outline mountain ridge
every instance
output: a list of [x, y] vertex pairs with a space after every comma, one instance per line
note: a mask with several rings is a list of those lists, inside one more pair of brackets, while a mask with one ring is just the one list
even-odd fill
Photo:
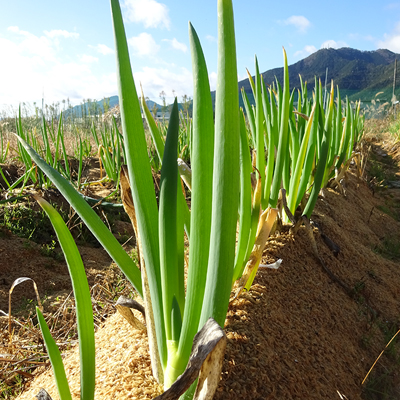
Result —
[[[342, 97], [347, 96], [352, 100], [370, 101], [378, 91], [382, 91], [387, 101], [391, 100], [393, 85], [393, 73], [394, 61], [400, 57], [400, 55], [385, 49], [380, 49], [373, 51], [363, 51], [347, 47], [338, 49], [328, 48], [319, 50], [305, 58], [289, 66], [289, 80], [291, 89], [300, 88], [300, 83], [299, 74], [307, 82], [309, 90], [314, 87], [314, 77], [320, 78], [323, 84], [325, 80], [326, 69], [328, 69], [327, 80], [328, 85], [333, 80], [335, 86], [339, 87]], [[262, 73], [265, 83], [270, 84], [275, 81], [275, 76], [281, 83], [283, 79], [283, 67], [268, 70]], [[239, 82], [239, 90], [242, 86], [248, 95], [252, 93], [248, 78]]]
[[[332, 79], [335, 87], [339, 87], [342, 98], [349, 97], [350, 100], [360, 100], [364, 102], [370, 102], [378, 92], [383, 92], [379, 95], [381, 101], [391, 101], [393, 90], [393, 73], [395, 60], [400, 58], [400, 54], [384, 49], [369, 51], [363, 51], [347, 47], [338, 49], [328, 48], [321, 49], [289, 66], [289, 81], [291, 90], [300, 88], [300, 74], [304, 83], [306, 80], [310, 95], [314, 85], [315, 77], [319, 78], [324, 85], [327, 71], [327, 85]], [[283, 66], [265, 71], [262, 75], [265, 83], [269, 85], [275, 82], [276, 77], [281, 83], [283, 79]], [[248, 78], [238, 82], [240, 106], [244, 106], [239, 90], [243, 87], [252, 104], [253, 98], [250, 84]], [[148, 99], [147, 103], [150, 110], [155, 106], [159, 112], [164, 107]], [[118, 95], [109, 98], [109, 107], [111, 108], [118, 104]], [[75, 113], [82, 114], [82, 106], [89, 107], [88, 102], [74, 107]], [[97, 102], [99, 107], [104, 111], [104, 99]], [[215, 91], [211, 91], [212, 100], [215, 104]], [[400, 98], [400, 88], [395, 91]]]

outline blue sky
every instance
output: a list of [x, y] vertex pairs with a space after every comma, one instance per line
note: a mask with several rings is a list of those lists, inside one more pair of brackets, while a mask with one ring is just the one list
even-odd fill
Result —
[[[44, 0], [22, 0], [8, 1], [2, 0], [0, 18], [0, 109], [4, 110], [21, 102], [41, 104], [43, 94], [46, 103], [59, 102], [68, 98], [73, 105], [79, 104], [83, 99], [99, 99], [117, 94], [114, 46], [109, 1], [75, 0], [64, 2]], [[246, 67], [254, 74], [254, 55], [257, 54], [261, 71], [282, 66], [282, 45], [287, 50], [289, 65], [324, 47], [351, 47], [363, 50], [372, 50], [384, 48], [400, 53], [400, 2], [352, 1], [337, 0], [330, 4], [329, 9], [319, 1], [288, 1], [233, 0], [234, 7], [239, 80], [246, 77]], [[192, 97], [191, 59], [188, 38], [188, 20], [192, 22], [200, 38], [207, 61], [211, 87], [215, 88], [217, 65], [216, 0], [120, 0], [122, 7], [130, 50], [132, 67], [136, 84], [142, 83], [145, 96], [160, 103], [159, 93], [164, 90], [168, 102], [172, 102], [174, 93], [180, 99], [185, 94]]]

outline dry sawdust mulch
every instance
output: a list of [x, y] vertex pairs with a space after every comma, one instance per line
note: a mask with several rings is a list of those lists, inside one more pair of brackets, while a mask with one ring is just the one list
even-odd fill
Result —
[[[96, 383], [95, 399], [149, 399], [162, 393], [162, 387], [153, 379], [148, 351], [148, 343], [146, 333], [133, 329], [119, 314], [115, 314], [109, 318], [104, 326], [96, 335]], [[72, 397], [78, 400], [80, 388], [80, 373], [78, 347], [77, 345], [64, 359], [65, 368], [71, 391]], [[34, 399], [40, 388], [44, 388], [54, 400], [59, 399], [57, 389], [54, 381], [48, 371], [38, 376], [31, 387], [17, 398], [22, 399]]]
[[[214, 399], [335, 399], [346, 398], [350, 400], [384, 398], [378, 392], [385, 392], [389, 399], [400, 398], [399, 349], [383, 356], [363, 388], [361, 383], [371, 365], [399, 326], [400, 304], [400, 261], [386, 247], [392, 238], [400, 238], [400, 222], [394, 213], [400, 205], [391, 203], [391, 213], [383, 212], [382, 202], [386, 203], [387, 192], [372, 191], [366, 182], [350, 174], [346, 187], [346, 197], [329, 188], [317, 204], [313, 217], [324, 233], [342, 249], [336, 258], [321, 239], [321, 231], [314, 229], [320, 254], [329, 269], [352, 290], [351, 296], [328, 277], [313, 254], [310, 242], [303, 227], [294, 236], [287, 230], [269, 240], [264, 261], [272, 262], [279, 258], [284, 259], [278, 271], [264, 270], [258, 273], [253, 288], [230, 305], [225, 326], [228, 342], [220, 384]], [[131, 330], [118, 314], [108, 319], [96, 333], [98, 382], [96, 396], [102, 399], [149, 399], [158, 394], [160, 389], [151, 376], [146, 338], [143, 333]], [[32, 382], [19, 399], [32, 399], [43, 386], [57, 400], [52, 374], [50, 369]], [[78, 357], [74, 349], [65, 359], [66, 368], [76, 376], [72, 381], [74, 398], [78, 398]]]

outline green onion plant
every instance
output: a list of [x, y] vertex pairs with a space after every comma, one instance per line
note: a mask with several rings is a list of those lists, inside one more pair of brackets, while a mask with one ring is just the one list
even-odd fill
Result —
[[[189, 28], [193, 65], [194, 87], [194, 104], [191, 155], [192, 179], [192, 208], [190, 216], [182, 193], [177, 164], [179, 132], [179, 113], [176, 100], [173, 106], [164, 146], [163, 140], [155, 140], [157, 151], [162, 161], [160, 203], [158, 208], [154, 187], [140, 107], [132, 72], [120, 6], [118, 0], [111, 0], [111, 5], [115, 37], [121, 118], [127, 168], [137, 221], [138, 233], [143, 261], [141, 271], [128, 256], [102, 222], [65, 178], [50, 165], [40, 158], [21, 136], [20, 141], [27, 153], [59, 189], [125, 274], [140, 295], [146, 298], [148, 321], [154, 322], [154, 342], [149, 346], [161, 368], [156, 374], [167, 389], [185, 369], [189, 358], [194, 336], [211, 316], [223, 327], [231, 292], [235, 257], [236, 231], [239, 202], [239, 165], [240, 119], [238, 101], [236, 58], [232, 0], [218, 0], [218, 29], [219, 33], [218, 86], [214, 126], [212, 103], [205, 60], [196, 32], [190, 23]], [[189, 237], [190, 245], [187, 286], [185, 291], [184, 280], [184, 228]], [[149, 123], [152, 134], [159, 132]], [[148, 323], [148, 331], [152, 329], [152, 323]]]

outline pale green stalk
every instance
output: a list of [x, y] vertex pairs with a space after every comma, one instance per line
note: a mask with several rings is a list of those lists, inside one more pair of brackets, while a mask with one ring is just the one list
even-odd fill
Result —
[[327, 107], [327, 111], [325, 114], [325, 122], [324, 129], [328, 138], [328, 153], [326, 162], [326, 166], [323, 179], [321, 186], [325, 187], [327, 183], [333, 172], [333, 168], [332, 167], [334, 163], [335, 157], [332, 153], [333, 144], [335, 139], [334, 124], [333, 125], [334, 105], [334, 99], [333, 80], [331, 83], [331, 88], [329, 100]]
[[241, 89], [241, 93], [246, 113], [247, 119], [249, 123], [252, 138], [253, 146], [256, 146], [257, 141], [256, 140], [256, 128], [254, 110], [250, 103], [250, 102], [246, 93], [243, 87]]
[[345, 158], [347, 160], [351, 158], [353, 152], [353, 148], [355, 139], [355, 134], [354, 117], [353, 108], [352, 110], [351, 104], [349, 104], [348, 109], [348, 113], [347, 117], [351, 118], [350, 119], [349, 121], [350, 125], [349, 146], [348, 144], [347, 152]]
[[164, 320], [168, 352], [168, 361], [164, 376], [164, 386], [168, 389], [182, 372], [175, 369], [172, 361], [176, 358], [182, 323], [182, 314], [184, 306], [184, 296], [185, 292], [183, 278], [184, 273], [183, 260], [178, 257], [178, 245], [178, 241], [183, 242], [183, 235], [177, 236], [181, 232], [177, 225], [179, 220], [177, 216], [177, 185], [178, 181], [177, 148], [179, 129], [179, 114], [176, 98], [171, 113], [165, 146], [161, 174], [160, 191], [159, 222], [160, 264]]
[[[290, 125], [294, 126], [293, 115], [293, 110], [294, 92], [293, 90], [289, 98], [288, 111], [287, 128], [288, 141], [286, 149], [286, 153], [284, 157], [284, 163], [282, 173], [282, 187], [287, 190], [289, 189], [290, 173], [291, 162], [290, 149], [290, 141], [294, 139], [291, 135], [290, 129]], [[287, 89], [289, 92], [289, 81], [287, 81], [287, 85], [288, 85]], [[296, 158], [296, 155], [293, 157]], [[286, 88], [285, 86], [284, 92]]]
[[345, 163], [351, 136], [351, 118], [350, 103], [347, 97], [346, 99], [346, 115], [341, 138], [340, 147], [338, 152], [339, 158], [336, 165], [339, 168]]
[[191, 165], [192, 173], [191, 222], [191, 231], [188, 274], [187, 283], [187, 295], [184, 312], [181, 336], [178, 353], [180, 366], [176, 368], [181, 370], [185, 367], [189, 358], [194, 336], [198, 330], [201, 311], [202, 307], [208, 267], [208, 259], [210, 244], [213, 178], [214, 131], [213, 110], [206, 63], [199, 39], [193, 26], [189, 23], [189, 35], [192, 57], [193, 79], [193, 142]]
[[314, 98], [314, 106], [315, 108], [313, 120], [311, 127], [311, 131], [307, 147], [303, 170], [301, 176], [299, 185], [297, 198], [295, 203], [300, 204], [308, 188], [308, 184], [312, 173], [313, 165], [315, 157], [315, 153], [316, 143], [318, 135], [319, 121], [319, 116], [320, 106], [318, 101], [319, 97], [318, 92], [318, 86], [316, 86], [317, 92]]
[[111, 0], [111, 5], [115, 39], [118, 89], [120, 102], [121, 120], [126, 152], [126, 161], [128, 169], [132, 195], [136, 213], [142, 248], [151, 296], [159, 354], [162, 366], [166, 368], [167, 360], [166, 337], [164, 328], [160, 268], [160, 261], [158, 237], [158, 211], [150, 164], [147, 152], [147, 147], [138, 98], [132, 72], [124, 26], [120, 6], [118, 0]]
[[315, 103], [313, 109], [306, 126], [305, 134], [303, 138], [297, 159], [296, 166], [293, 172], [293, 176], [291, 178], [289, 190], [288, 195], [288, 207], [293, 215], [298, 205], [299, 198], [301, 199], [305, 193], [300, 192], [300, 196], [299, 193], [300, 178], [302, 173], [307, 174], [311, 173], [311, 171], [304, 171], [304, 164], [306, 156], [306, 152], [309, 147], [310, 149], [309, 142], [311, 129], [313, 122], [316, 105]]
[[[263, 198], [269, 201], [274, 168], [275, 166], [275, 143], [276, 145], [275, 137], [277, 136], [273, 130], [277, 130], [277, 126], [272, 124], [274, 123], [272, 110], [273, 96], [272, 92], [270, 90], [266, 90], [265, 85], [262, 78], [263, 103], [264, 113], [266, 119], [267, 143], [268, 144], [267, 149], [268, 154], [267, 158], [266, 171], [266, 176], [264, 188]], [[269, 95], [271, 97], [271, 101], [268, 100]]]
[[315, 175], [314, 182], [311, 193], [306, 205], [305, 209], [303, 210], [303, 214], [310, 218], [312, 212], [315, 206], [320, 191], [325, 169], [329, 145], [329, 139], [326, 135], [325, 131], [321, 143], [320, 152], [320, 156]]
[[343, 129], [342, 128], [342, 108], [340, 92], [339, 88], [337, 86], [337, 93], [336, 114], [335, 129], [336, 135], [335, 133], [334, 150], [334, 154], [337, 155], [339, 154], [340, 144]]
[[49, 137], [47, 126], [44, 116], [42, 118], [42, 137], [44, 145], [45, 159], [46, 162], [50, 165], [54, 165], [54, 163], [51, 151]]
[[[152, 115], [145, 101], [144, 95], [142, 91], [141, 102], [142, 107], [145, 117], [146, 121], [149, 127], [150, 133], [158, 156], [162, 164], [165, 144], [160, 131], [156, 124]], [[184, 223], [186, 234], [190, 240], [190, 212], [183, 193], [180, 186], [178, 184], [178, 203], [182, 213], [183, 213]], [[178, 179], [180, 183], [180, 178], [178, 178]]]
[[159, 159], [162, 161], [163, 158], [164, 148], [165, 145], [162, 136], [146, 103], [144, 95], [142, 90], [141, 102], [142, 108], [144, 113], [147, 124], [149, 127], [150, 133], [152, 137]]
[[290, 96], [289, 87], [289, 76], [287, 58], [285, 50], [283, 48], [284, 60], [284, 86], [282, 95], [282, 99], [279, 99], [280, 106], [279, 109], [280, 116], [279, 121], [280, 125], [279, 134], [279, 141], [277, 151], [276, 163], [272, 185], [270, 203], [271, 207], [275, 208], [277, 204], [278, 200], [279, 191], [281, 187], [285, 161], [288, 156], [288, 129], [289, 107]]
[[234, 273], [232, 282], [235, 282], [239, 277], [244, 268], [246, 252], [249, 240], [249, 234], [251, 227], [251, 215], [252, 211], [251, 196], [252, 189], [251, 186], [251, 173], [252, 167], [247, 132], [245, 124], [245, 118], [243, 112], [241, 112], [240, 121], [240, 164], [241, 168], [240, 177], [240, 197], [239, 220], [239, 230], [235, 261]]
[[[265, 184], [265, 156], [264, 123], [264, 115], [262, 103], [262, 91], [261, 82], [257, 58], [255, 58], [255, 67], [256, 71], [255, 80], [255, 96], [256, 112], [255, 116], [256, 134], [256, 165], [258, 173], [261, 179], [261, 187], [263, 191]], [[262, 196], [261, 204], [263, 209], [267, 208], [269, 199]]]
[[236, 231], [236, 226], [239, 196], [239, 142], [239, 106], [237, 84], [236, 52], [232, 2], [228, 0], [218, 0], [218, 62], [215, 122], [215, 139], [211, 234], [209, 264], [202, 312], [199, 326], [203, 326], [209, 317], [213, 317], [223, 328], [228, 306], [232, 282], [235, 253]]
[[61, 126], [60, 137], [61, 144], [62, 148], [65, 166], [63, 169], [65, 172], [64, 176], [70, 181], [72, 182], [72, 177], [70, 168], [68, 158], [64, 141], [64, 135], [63, 126]]

